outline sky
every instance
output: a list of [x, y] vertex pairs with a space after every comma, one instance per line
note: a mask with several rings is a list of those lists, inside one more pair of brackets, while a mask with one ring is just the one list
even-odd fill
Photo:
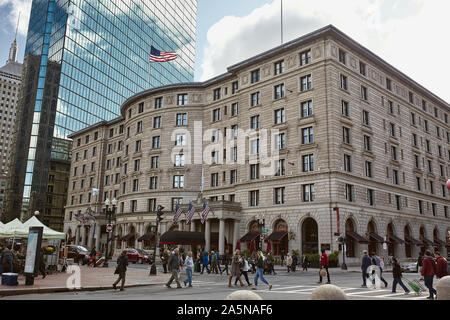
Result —
[[[447, 79], [450, 72], [450, 44], [447, 34], [450, 29], [450, 20], [447, 15], [450, 10], [450, 1], [445, 0], [292, 0], [283, 0], [284, 34], [284, 43], [325, 26], [331, 24], [441, 98], [450, 104], [450, 92]], [[281, 0], [198, 0], [197, 31], [195, 81], [203, 81], [225, 72], [229, 66], [277, 46], [281, 43], [280, 28], [280, 16]], [[0, 62], [7, 60], [10, 43], [14, 39], [15, 27], [19, 11], [22, 13], [18, 36], [20, 59], [22, 62], [31, 0], [0, 0], [0, 14], [7, 19], [0, 19]]]

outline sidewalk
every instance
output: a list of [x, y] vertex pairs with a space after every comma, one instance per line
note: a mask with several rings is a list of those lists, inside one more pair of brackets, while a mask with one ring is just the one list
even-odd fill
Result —
[[[99, 267], [95, 268], [84, 266], [79, 266], [80, 281], [78, 289], [74, 280], [75, 276], [67, 273], [56, 273], [48, 275], [43, 280], [41, 276], [35, 278], [33, 286], [25, 286], [25, 276], [20, 275], [18, 281], [20, 285], [14, 286], [8, 286], [0, 285], [0, 296], [20, 295], [24, 294], [58, 292], [83, 291], [112, 289], [113, 282], [117, 279], [118, 275], [114, 275], [115, 268], [111, 266], [108, 268]], [[161, 284], [166, 283], [170, 276], [169, 274], [164, 274], [158, 270], [158, 276], [149, 276], [149, 268], [143, 269], [128, 268], [126, 278], [125, 287], [147, 286], [148, 285]], [[68, 280], [70, 276], [72, 281]]]
[[[335, 268], [329, 268], [329, 271], [335, 273], [348, 273], [350, 272], [355, 273], [361, 273], [361, 267], [347, 267], [347, 270], [342, 270], [340, 266]], [[281, 266], [276, 264], [275, 269], [276, 272], [281, 271], [287, 271], [287, 269], [285, 265]], [[392, 272], [392, 269], [389, 267], [385, 268], [387, 269], [383, 269], [383, 272]], [[296, 268], [296, 273], [297, 271], [301, 271], [303, 270], [301, 266]], [[308, 268], [308, 270], [320, 270], [317, 268]]]

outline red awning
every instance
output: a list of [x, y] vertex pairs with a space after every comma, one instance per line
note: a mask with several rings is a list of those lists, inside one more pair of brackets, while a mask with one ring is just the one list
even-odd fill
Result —
[[250, 242], [254, 240], [261, 235], [260, 234], [259, 232], [249, 232], [243, 236], [240, 240], [240, 242]]
[[394, 235], [389, 236], [387, 238], [392, 242], [398, 244], [403, 244], [405, 241], [399, 238]]
[[370, 242], [367, 239], [361, 236], [355, 232], [351, 231], [346, 231], [346, 236], [351, 238], [357, 241], [358, 243], [363, 244], [367, 244]]
[[277, 231], [279, 232], [274, 232], [268, 236], [265, 240], [266, 242], [271, 241], [274, 243], [280, 243], [282, 239], [286, 236], [287, 236], [288, 232], [282, 231]]
[[138, 238], [138, 242], [147, 241], [149, 241], [155, 238], [155, 234], [153, 233], [147, 233], [142, 236]]
[[422, 242], [415, 239], [411, 237], [405, 236], [405, 242], [408, 243], [419, 246], [422, 246], [423, 244]]
[[131, 233], [127, 234], [126, 236], [122, 237], [121, 241], [123, 242], [127, 241], [131, 238], [135, 236], [135, 234]]
[[376, 242], [381, 243], [385, 242], [383, 237], [382, 237], [375, 233], [370, 233], [369, 236], [371, 238], [376, 241]]
[[434, 246], [438, 248], [442, 246], [444, 246], [442, 247], [446, 246], [446, 242], [443, 241], [437, 238], [435, 238], [434, 241]]
[[205, 236], [203, 232], [178, 231], [168, 231], [161, 235], [159, 243], [161, 244], [174, 245], [205, 245]]

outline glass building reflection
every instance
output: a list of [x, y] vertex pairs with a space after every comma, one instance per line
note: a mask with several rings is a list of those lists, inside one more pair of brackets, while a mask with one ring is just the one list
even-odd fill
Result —
[[[120, 115], [120, 106], [129, 97], [148, 88], [174, 83], [192, 81], [194, 72], [197, 0], [33, 0], [30, 17], [18, 109], [9, 172], [9, 179], [6, 193], [4, 221], [9, 221], [17, 217], [24, 219], [36, 210], [41, 212], [43, 222], [54, 228], [62, 230], [65, 200], [70, 166], [71, 142], [67, 137], [72, 133], [104, 120], [112, 120]], [[176, 51], [179, 58], [170, 62], [149, 64], [150, 45], [165, 51]]]

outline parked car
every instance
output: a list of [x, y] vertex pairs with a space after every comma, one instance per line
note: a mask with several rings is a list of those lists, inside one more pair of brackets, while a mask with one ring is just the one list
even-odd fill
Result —
[[86, 265], [89, 261], [90, 255], [89, 251], [85, 248], [81, 246], [75, 245], [69, 245], [68, 248], [68, 258], [70, 259], [74, 259], [74, 262], [79, 264], [81, 262], [82, 265]]
[[412, 272], [417, 273], [418, 271], [417, 259], [411, 258], [400, 261], [402, 272]]
[[149, 256], [145, 254], [146, 253], [139, 249], [126, 249], [129, 262], [143, 264], [144, 262], [147, 263], [149, 262]]

